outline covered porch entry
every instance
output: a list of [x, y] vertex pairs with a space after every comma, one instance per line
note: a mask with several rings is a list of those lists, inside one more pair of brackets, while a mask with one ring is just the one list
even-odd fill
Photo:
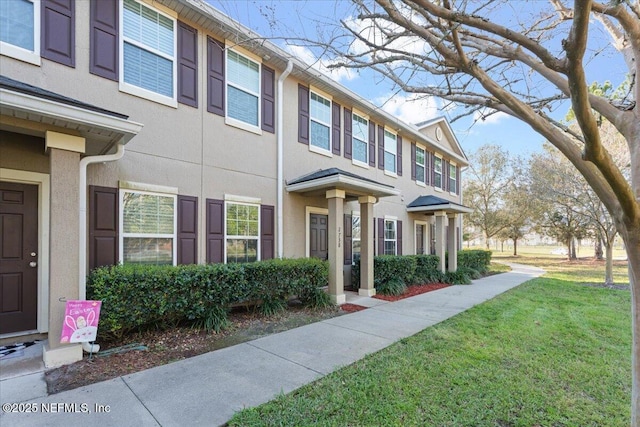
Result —
[[360, 206], [361, 226], [361, 273], [359, 294], [365, 296], [375, 296], [373, 273], [374, 239], [373, 205], [382, 197], [395, 196], [401, 194], [394, 187], [371, 180], [337, 168], [331, 168], [314, 172], [300, 177], [288, 182], [286, 188], [289, 193], [295, 193], [305, 197], [322, 197], [327, 199], [327, 256], [329, 263], [329, 294], [333, 302], [340, 305], [346, 302], [344, 290], [343, 264], [344, 256], [344, 203], [357, 200]]

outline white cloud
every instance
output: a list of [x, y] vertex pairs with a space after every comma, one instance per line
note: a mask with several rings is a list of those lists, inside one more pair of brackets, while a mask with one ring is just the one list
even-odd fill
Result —
[[481, 109], [474, 112], [473, 118], [474, 122], [478, 125], [492, 125], [497, 124], [501, 122], [505, 119], [509, 117], [509, 115], [505, 113], [501, 112], [495, 112], [495, 110], [489, 109]]
[[410, 124], [414, 124], [435, 118], [441, 115], [440, 107], [437, 98], [413, 94], [390, 94], [377, 98], [373, 101], [376, 105], [380, 105], [383, 110], [393, 115], [398, 117], [403, 121]]
[[287, 45], [286, 47], [287, 51], [306, 64], [339, 82], [344, 81], [350, 81], [356, 78], [357, 74], [350, 70], [345, 68], [330, 69], [328, 66], [339, 61], [338, 59], [324, 60], [319, 60], [310, 49], [303, 46]]

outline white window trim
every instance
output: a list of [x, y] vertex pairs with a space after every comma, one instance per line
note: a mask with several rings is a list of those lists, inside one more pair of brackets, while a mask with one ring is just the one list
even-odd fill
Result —
[[[311, 94], [313, 93], [329, 101], [330, 102], [329, 111], [331, 118], [332, 114], [333, 100], [331, 96], [311, 86], [309, 89], [309, 150], [316, 153], [324, 155], [328, 157], [333, 157], [332, 149], [333, 145], [332, 136], [332, 122], [327, 123], [322, 121], [313, 119], [311, 113]], [[329, 131], [329, 150], [317, 146], [312, 143], [311, 126], [312, 121], [319, 123], [328, 127]]]
[[310, 257], [310, 214], [330, 215], [328, 209], [311, 206], [306, 206], [305, 209], [305, 257], [308, 258]]
[[[433, 174], [434, 179], [432, 184], [435, 190], [438, 191], [443, 191], [443, 183], [444, 185], [443, 178], [443, 168], [444, 162], [443, 157], [439, 155], [434, 153]], [[436, 172], [436, 168], [435, 159], [440, 159], [440, 187], [436, 187], [435, 182], [435, 177], [438, 172]]]
[[370, 169], [369, 162], [369, 146], [368, 135], [364, 135], [366, 139], [364, 141], [366, 149], [365, 150], [366, 156], [366, 160], [365, 162], [355, 159], [353, 154], [355, 150], [353, 150], [353, 142], [356, 138], [355, 139], [353, 128], [354, 130], [353, 122], [355, 121], [353, 117], [357, 116], [361, 118], [366, 121], [366, 127], [368, 133], [368, 128], [370, 120], [369, 121], [369, 116], [361, 113], [357, 110], [352, 110], [352, 164], [366, 169]]
[[[386, 242], [389, 241], [394, 241], [395, 243], [395, 253], [392, 255], [397, 255], [398, 251], [398, 243], [397, 222], [397, 217], [388, 216], [384, 216], [384, 229], [383, 227], [384, 234], [385, 250], [383, 255], [386, 255]], [[386, 236], [386, 225], [387, 221], [394, 223], [394, 227], [395, 239], [387, 239]]]
[[[120, 265], [124, 263], [124, 237], [131, 237], [171, 238], [173, 240], [172, 249], [172, 265], [177, 265], [177, 195], [170, 193], [154, 192], [148, 191], [134, 190], [126, 188], [119, 188], [119, 242], [119, 252], [118, 256]], [[164, 197], [171, 197], [174, 203], [173, 234], [168, 234], [160, 233], [156, 234], [150, 233], [125, 233], [123, 225], [124, 215], [124, 193], [132, 193], [145, 194]]]
[[178, 108], [177, 95], [177, 33], [178, 29], [177, 24], [177, 15], [173, 14], [169, 14], [165, 8], [160, 9], [155, 4], [152, 6], [147, 2], [139, 0], [133, 0], [138, 3], [172, 20], [173, 24], [173, 48], [174, 56], [172, 58], [162, 52], [156, 51], [133, 40], [126, 40], [128, 43], [152, 52], [164, 58], [172, 60], [173, 90], [173, 97], [168, 97], [146, 89], [131, 84], [124, 81], [124, 45], [125, 41], [123, 21], [124, 11], [124, 0], [119, 0], [119, 84], [119, 90], [122, 92], [175, 108]]
[[[260, 135], [262, 135], [261, 123], [262, 123], [262, 73], [262, 62], [258, 57], [245, 50], [238, 47], [232, 47], [229, 41], [225, 40], [225, 84], [224, 88], [225, 94], [225, 124]], [[233, 51], [237, 54], [246, 58], [253, 62], [258, 64], [258, 93], [253, 92], [235, 83], [230, 82], [228, 78], [228, 63], [229, 65], [228, 54], [229, 51]], [[229, 85], [252, 95], [257, 96], [258, 100], [258, 108], [257, 127], [237, 119], [228, 116], [228, 103], [229, 102], [228, 89]]]
[[[427, 170], [426, 165], [427, 154], [427, 150], [426, 147], [421, 144], [416, 144], [416, 176], [415, 183], [420, 186], [425, 187], [426, 187], [426, 182], [425, 184]], [[417, 152], [418, 148], [424, 152], [424, 162], [421, 166], [423, 167], [425, 180], [421, 181], [420, 182], [417, 178], [417, 168], [418, 164], [417, 159]]]
[[[458, 181], [456, 176], [455, 174], [452, 179], [451, 175], [451, 167], [454, 167], [457, 172], [457, 165], [455, 162], [451, 161], [450, 160], [449, 173], [449, 179], [454, 181], [455, 183], [456, 189], [458, 189]], [[456, 196], [457, 194], [455, 191], [451, 192], [450, 190], [450, 195], [452, 195]], [[449, 187], [451, 187], [450, 184]]]
[[[243, 205], [257, 207], [258, 209], [258, 233], [255, 239], [257, 242], [257, 246], [256, 261], [261, 261], [261, 213], [260, 204], [249, 202], [244, 202], [236, 201], [232, 199], [228, 199], [227, 200], [225, 196], [224, 209], [224, 264], [227, 264], [227, 239], [238, 240], [254, 240], [254, 237], [246, 236], [233, 235], [229, 236], [227, 233], [227, 208], [229, 204], [238, 205]], [[239, 198], [241, 196], [234, 196]]]
[[[387, 169], [387, 163], [385, 158], [384, 165], [384, 169], [385, 175], [398, 178], [397, 171], [398, 167], [397, 166], [397, 142], [398, 134], [390, 130], [385, 127], [383, 132], [384, 144], [384, 153], [394, 154], [394, 170], [392, 171]], [[395, 143], [393, 149], [394, 150], [388, 149], [388, 145], [386, 139], [386, 135], [387, 131], [390, 134], [394, 135], [395, 139]]]
[[26, 0], [33, 4], [34, 9], [34, 50], [32, 51], [23, 48], [12, 44], [0, 41], [0, 55], [12, 57], [21, 61], [40, 66], [41, 64], [40, 50], [41, 28], [41, 19], [40, 0]]

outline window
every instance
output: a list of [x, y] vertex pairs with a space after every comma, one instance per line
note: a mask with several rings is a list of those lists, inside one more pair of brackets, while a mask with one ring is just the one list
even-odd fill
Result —
[[384, 224], [384, 255], [396, 255], [397, 251], [396, 250], [396, 220], [391, 220], [385, 219]]
[[352, 116], [352, 140], [353, 160], [361, 163], [368, 164], [368, 120], [354, 113]]
[[121, 190], [121, 215], [120, 260], [124, 263], [151, 264], [162, 265], [160, 264], [176, 265], [176, 247], [175, 243], [176, 235], [176, 196], [125, 190]]
[[361, 233], [360, 216], [353, 214], [352, 217], [352, 258], [354, 266], [355, 262], [360, 259], [361, 253]]
[[226, 203], [226, 263], [254, 262], [259, 259], [258, 253], [259, 231], [259, 212], [260, 210], [258, 205], [235, 203]]
[[240, 122], [258, 128], [260, 121], [260, 64], [232, 50], [227, 50], [227, 117]]
[[159, 102], [175, 106], [176, 71], [175, 48], [176, 44], [175, 19], [154, 10], [134, 0], [123, 0], [121, 51], [121, 90]]
[[442, 158], [438, 157], [434, 157], [434, 187], [437, 188], [441, 189], [442, 187]]
[[425, 169], [426, 171], [425, 162], [425, 157], [426, 157], [424, 149], [416, 145], [416, 167], [415, 165], [416, 173], [416, 181], [420, 183], [425, 183]]
[[397, 136], [390, 132], [385, 129], [384, 134], [384, 168], [386, 172], [396, 173], [396, 160], [397, 140]]
[[456, 170], [457, 169], [455, 164], [450, 164], [449, 167], [449, 190], [450, 192], [455, 194], [457, 193], [456, 188], [457, 183], [456, 180], [457, 177]]
[[330, 136], [331, 124], [331, 102], [330, 100], [319, 95], [314, 92], [310, 92], [310, 145], [321, 149], [330, 152], [331, 148], [331, 140]]
[[32, 0], [0, 0], [0, 53], [21, 60], [38, 65], [40, 64], [40, 2]]

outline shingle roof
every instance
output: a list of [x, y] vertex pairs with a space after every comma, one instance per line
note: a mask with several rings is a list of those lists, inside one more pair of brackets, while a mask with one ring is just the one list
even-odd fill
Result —
[[108, 110], [71, 98], [31, 85], [11, 79], [5, 76], [0, 75], [0, 88], [9, 90], [64, 104], [99, 113], [127, 120], [130, 116]]
[[289, 185], [297, 184], [331, 176], [342, 175], [353, 178], [368, 182], [387, 187], [393, 188], [393, 186], [381, 183], [337, 168], [328, 168], [330, 169], [319, 170], [292, 180], [287, 183]]
[[457, 206], [467, 208], [466, 206], [432, 195], [425, 196], [420, 196], [410, 203], [406, 208], [430, 207], [428, 206], [449, 205]]

